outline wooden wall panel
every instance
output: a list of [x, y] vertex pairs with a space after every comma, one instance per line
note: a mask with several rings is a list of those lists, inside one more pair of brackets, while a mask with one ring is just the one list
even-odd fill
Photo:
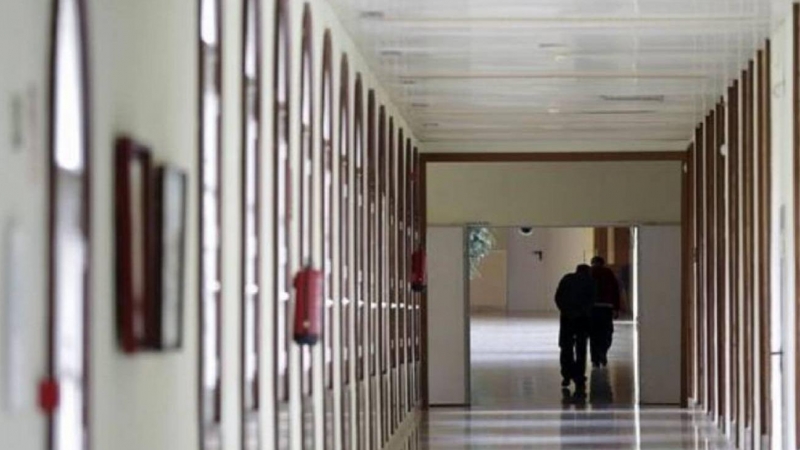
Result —
[[731, 275], [729, 289], [731, 297], [731, 351], [731, 415], [728, 419], [732, 422], [738, 422], [740, 398], [739, 393], [739, 376], [740, 370], [739, 348], [740, 344], [739, 329], [740, 317], [738, 304], [740, 296], [739, 281], [739, 211], [739, 167], [740, 141], [739, 137], [740, 123], [739, 117], [740, 107], [740, 84], [737, 79], [729, 90], [729, 144], [728, 148], [729, 156], [728, 174], [729, 178], [729, 222], [730, 246], [729, 271]]
[[726, 411], [727, 401], [727, 381], [726, 358], [729, 342], [726, 336], [727, 303], [726, 290], [725, 263], [727, 259], [725, 229], [725, 170], [725, 159], [721, 151], [721, 147], [726, 144], [725, 131], [726, 131], [725, 120], [726, 116], [724, 100], [720, 100], [716, 108], [714, 152], [716, 180], [714, 196], [715, 208], [715, 268], [716, 276], [714, 281], [716, 285], [717, 325], [716, 329], [717, 343], [717, 380], [718, 400], [717, 417], [723, 419]]
[[705, 203], [703, 193], [705, 189], [705, 160], [704, 155], [706, 146], [704, 137], [705, 133], [702, 123], [697, 129], [695, 143], [696, 152], [695, 197], [696, 202], [695, 245], [695, 250], [694, 254], [696, 279], [695, 294], [695, 309], [697, 313], [697, 333], [696, 340], [698, 349], [697, 353], [698, 381], [698, 403], [704, 408], [708, 403], [708, 392], [707, 331], [707, 322], [705, 310], [705, 276], [704, 272], [705, 262]]
[[716, 272], [715, 257], [714, 253], [716, 232], [715, 225], [716, 203], [714, 199], [716, 188], [716, 161], [714, 157], [714, 142], [716, 127], [716, 112], [712, 111], [706, 118], [705, 146], [703, 150], [703, 154], [705, 173], [703, 177], [705, 182], [703, 195], [705, 208], [703, 227], [705, 231], [703, 242], [703, 260], [706, 303], [705, 307], [706, 325], [708, 336], [706, 340], [708, 367], [707, 371], [709, 388], [707, 409], [713, 415], [717, 415], [717, 401], [719, 390], [717, 375], [717, 313], [715, 277]]
[[771, 179], [771, 149], [770, 54], [770, 43], [767, 41], [765, 50], [758, 53], [758, 71], [759, 75], [758, 96], [759, 113], [758, 122], [759, 151], [756, 157], [758, 180], [756, 191], [759, 203], [757, 218], [759, 230], [757, 247], [760, 251], [758, 298], [760, 333], [758, 337], [760, 378], [758, 393], [760, 400], [761, 436], [769, 435], [770, 429], [770, 314], [771, 310], [770, 281], [771, 253], [770, 249], [771, 229], [770, 211], [771, 199], [770, 191]]
[[[687, 232], [694, 267], [685, 274], [689, 288], [688, 337], [685, 347], [692, 368], [686, 372], [691, 379], [686, 393], [700, 406], [714, 416], [739, 446], [751, 445], [770, 433], [770, 334], [771, 312], [770, 308], [771, 180], [771, 136], [769, 46], [767, 41], [763, 50], [759, 51], [728, 89], [726, 98], [716, 105], [697, 128], [693, 144], [689, 150], [688, 174], [685, 184], [690, 203], [686, 211]], [[800, 172], [800, 161], [794, 168]], [[796, 154], [800, 160], [800, 146]]]

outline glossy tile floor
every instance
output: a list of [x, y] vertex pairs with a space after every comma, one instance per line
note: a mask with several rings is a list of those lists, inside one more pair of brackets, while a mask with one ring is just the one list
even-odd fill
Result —
[[576, 399], [572, 392], [561, 393], [557, 341], [558, 321], [553, 317], [492, 317], [480, 316], [472, 319], [472, 408], [434, 408], [422, 417], [417, 428], [410, 431], [407, 439], [399, 448], [410, 450], [445, 449], [691, 449], [717, 450], [733, 448], [702, 413], [674, 408], [638, 408], [634, 405], [633, 326], [632, 322], [617, 322], [608, 369], [587, 370], [590, 379], [588, 396]]
[[[557, 317], [490, 317], [483, 316], [473, 318], [471, 325], [472, 389], [472, 407], [479, 409], [530, 409], [559, 407], [562, 403], [558, 340], [559, 324]], [[632, 406], [634, 402], [633, 333], [632, 322], [617, 322], [608, 369], [586, 373], [590, 378], [589, 395], [596, 398], [593, 404], [603, 408], [612, 405]]]

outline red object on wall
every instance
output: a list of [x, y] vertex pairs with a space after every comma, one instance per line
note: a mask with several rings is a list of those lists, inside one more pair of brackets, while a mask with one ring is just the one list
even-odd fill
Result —
[[416, 292], [423, 292], [426, 288], [427, 282], [426, 259], [426, 253], [422, 250], [416, 250], [412, 256], [412, 279], [411, 277], [412, 289]]
[[324, 279], [322, 271], [304, 267], [294, 278], [294, 286], [296, 293], [296, 299], [294, 325], [294, 340], [300, 345], [313, 345], [317, 343], [322, 331], [322, 325], [324, 301], [323, 285]]
[[60, 388], [57, 380], [50, 378], [48, 378], [40, 382], [38, 392], [38, 402], [40, 407], [43, 412], [49, 415], [53, 413], [58, 408], [60, 400]]

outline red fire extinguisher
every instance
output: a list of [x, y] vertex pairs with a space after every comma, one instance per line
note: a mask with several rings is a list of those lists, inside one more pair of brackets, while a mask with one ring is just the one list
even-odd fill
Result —
[[294, 278], [295, 297], [296, 301], [294, 323], [294, 340], [301, 345], [313, 345], [317, 343], [321, 335], [323, 314], [323, 284], [324, 280], [323, 273], [310, 267], [305, 267]]
[[412, 271], [411, 286], [413, 291], [418, 292], [424, 292], [427, 286], [426, 257], [425, 251], [418, 249], [412, 255]]

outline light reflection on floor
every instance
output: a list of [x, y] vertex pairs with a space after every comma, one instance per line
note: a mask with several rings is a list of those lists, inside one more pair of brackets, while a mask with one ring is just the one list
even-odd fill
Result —
[[524, 317], [509, 319], [494, 317], [479, 317], [472, 320], [472, 397], [472, 408], [434, 408], [422, 416], [418, 426], [398, 448], [406, 450], [453, 449], [682, 449], [726, 450], [732, 448], [703, 413], [675, 408], [635, 408], [633, 400], [633, 326], [630, 322], [617, 324], [614, 344], [607, 369], [587, 370], [590, 380], [588, 396], [576, 399], [571, 392], [564, 395], [560, 388], [557, 339], [558, 325], [556, 318]]

